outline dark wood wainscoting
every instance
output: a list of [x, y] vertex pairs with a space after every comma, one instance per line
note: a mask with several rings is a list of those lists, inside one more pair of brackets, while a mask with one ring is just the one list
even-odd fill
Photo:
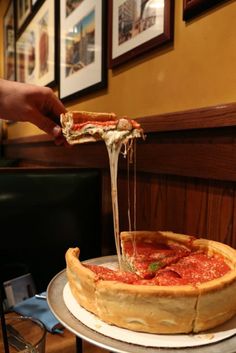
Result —
[[[137, 196], [137, 228], [151, 230], [170, 230], [179, 233], [183, 233], [196, 236], [200, 236], [225, 242], [236, 247], [235, 232], [234, 203], [235, 205], [235, 187], [234, 183], [230, 182], [217, 181], [194, 178], [140, 173], [137, 178], [136, 194]], [[120, 217], [122, 230], [126, 230], [128, 226], [127, 207], [127, 202], [121, 197], [126, 193], [126, 176], [121, 176], [119, 181], [120, 203]]]
[[[137, 194], [136, 211], [137, 215], [136, 219], [137, 229], [156, 229], [167, 230], [200, 236], [221, 241], [236, 247], [235, 221], [236, 217], [236, 142], [236, 103], [222, 105], [187, 111], [140, 118], [146, 137], [145, 141], [137, 141], [137, 173], [136, 188]], [[44, 136], [8, 141], [4, 142], [4, 157], [8, 159], [17, 159], [19, 167], [46, 167], [97, 168], [101, 169], [103, 244], [103, 253], [108, 254], [114, 252], [114, 245], [112, 227], [112, 216], [110, 194], [110, 183], [107, 152], [103, 143], [89, 144], [68, 148], [55, 146], [50, 137]], [[126, 161], [120, 156], [119, 167], [119, 191], [120, 229], [125, 231], [128, 227], [127, 206], [127, 195], [128, 191], [127, 182]], [[133, 182], [131, 177], [131, 190], [133, 190]]]

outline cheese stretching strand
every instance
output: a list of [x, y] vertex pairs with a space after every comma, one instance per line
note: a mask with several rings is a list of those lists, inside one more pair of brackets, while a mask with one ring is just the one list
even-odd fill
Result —
[[90, 142], [95, 142], [101, 140], [105, 142], [107, 148], [109, 159], [111, 182], [111, 193], [115, 243], [119, 266], [121, 269], [121, 251], [120, 244], [119, 215], [118, 202], [117, 183], [118, 161], [122, 146], [125, 146], [125, 151], [127, 153], [129, 141], [136, 138], [143, 137], [143, 131], [138, 123], [134, 120], [126, 118], [117, 118], [114, 113], [99, 113], [82, 111], [80, 112], [70, 112], [61, 115], [62, 130], [65, 137], [69, 144], [76, 144]]

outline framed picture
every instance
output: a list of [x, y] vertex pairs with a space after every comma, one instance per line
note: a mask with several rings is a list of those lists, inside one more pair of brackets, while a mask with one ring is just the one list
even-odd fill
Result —
[[174, 0], [149, 0], [145, 1], [127, 0], [110, 0], [109, 17], [110, 48], [109, 59], [110, 57], [109, 63], [112, 68], [129, 60], [154, 48], [157, 48], [173, 40], [174, 16]]
[[21, 30], [20, 29], [30, 14], [31, 12], [31, 0], [16, 0], [16, 11], [17, 17], [16, 15], [17, 21], [17, 30]]
[[230, 0], [183, 0], [183, 20], [187, 21], [188, 20], [193, 18], [199, 15], [203, 12], [219, 4]]
[[60, 41], [59, 56], [60, 60], [59, 85], [59, 98], [63, 101], [82, 96], [99, 89], [106, 87], [107, 83], [107, 78], [106, 55], [105, 51], [106, 47], [106, 10], [105, 8], [106, 0], [60, 0]]
[[4, 78], [8, 80], [15, 80], [15, 34], [14, 13], [14, 4], [13, 0], [10, 2], [6, 12], [4, 16], [3, 22], [4, 44]]
[[52, 85], [55, 80], [55, 4], [54, 0], [45, 0], [35, 15], [16, 41], [16, 73], [17, 81], [41, 85], [41, 86]]
[[36, 2], [37, 4], [39, 0], [32, 0], [32, 6], [35, 6], [36, 4]]

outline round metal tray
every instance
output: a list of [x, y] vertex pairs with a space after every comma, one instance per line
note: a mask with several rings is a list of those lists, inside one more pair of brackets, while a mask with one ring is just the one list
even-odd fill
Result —
[[[120, 353], [144, 353], [144, 349], [146, 353], [215, 353], [236, 353], [236, 335], [214, 344], [208, 344], [204, 346], [184, 348], [157, 348], [147, 347], [126, 343], [103, 335], [87, 327], [72, 315], [65, 305], [63, 297], [63, 291], [67, 281], [65, 269], [54, 277], [49, 284], [47, 290], [47, 299], [50, 308], [58, 320], [69, 330], [77, 336], [95, 345], [108, 350]], [[86, 261], [87, 263], [98, 264], [113, 262], [117, 261], [117, 256], [107, 256], [103, 257], [97, 258]], [[169, 335], [171, 341], [171, 334], [170, 336]]]

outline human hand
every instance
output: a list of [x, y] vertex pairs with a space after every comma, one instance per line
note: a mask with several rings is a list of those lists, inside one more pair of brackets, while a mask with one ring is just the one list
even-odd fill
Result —
[[66, 112], [66, 109], [50, 88], [10, 81], [0, 79], [0, 118], [13, 121], [30, 122], [39, 128], [55, 138], [55, 144], [62, 144], [66, 143], [64, 136], [63, 138], [62, 130], [60, 126], [60, 114]]

